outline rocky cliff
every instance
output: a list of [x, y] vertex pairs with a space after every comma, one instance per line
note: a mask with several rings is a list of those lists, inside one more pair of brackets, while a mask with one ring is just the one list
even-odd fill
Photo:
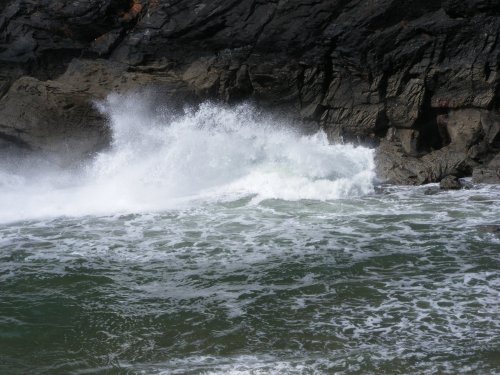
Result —
[[498, 155], [500, 148], [500, 3], [496, 0], [244, 0], [175, 0], [171, 1], [151, 0], [0, 0], [0, 147], [35, 152], [66, 154], [77, 159], [105, 146], [109, 138], [104, 119], [94, 108], [93, 101], [113, 91], [123, 92], [153, 86], [160, 99], [173, 105], [185, 102], [195, 103], [208, 98], [231, 103], [248, 99], [269, 109], [280, 111], [309, 127], [322, 127], [333, 141], [347, 141], [376, 146], [379, 177], [396, 183], [417, 184], [440, 180], [447, 175], [466, 176], [473, 174], [477, 181], [498, 181], [500, 173]]

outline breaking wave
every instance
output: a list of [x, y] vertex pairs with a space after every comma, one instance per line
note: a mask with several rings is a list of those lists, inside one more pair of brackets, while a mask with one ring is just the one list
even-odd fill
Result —
[[206, 102], [195, 109], [185, 110], [182, 115], [172, 115], [166, 107], [152, 110], [146, 99], [136, 95], [123, 96], [112, 95], [104, 102], [99, 104], [100, 110], [108, 116], [113, 135], [112, 145], [77, 172], [30, 168], [2, 173], [0, 186], [2, 210], [0, 220], [5, 221], [64, 215], [74, 216], [121, 212], [156, 211], [199, 200], [229, 200], [252, 196], [254, 203], [266, 199], [301, 200], [330, 200], [370, 193], [373, 189], [374, 167], [372, 150], [350, 145], [330, 145], [324, 132], [306, 136], [290, 126], [267, 117], [248, 104], [230, 108]]

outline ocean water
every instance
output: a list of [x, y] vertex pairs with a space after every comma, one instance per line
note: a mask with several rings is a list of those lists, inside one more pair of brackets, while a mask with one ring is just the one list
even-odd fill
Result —
[[405, 187], [377, 185], [372, 150], [348, 145], [330, 145], [323, 133], [305, 135], [247, 105], [229, 108], [208, 103], [177, 116], [162, 108], [153, 110], [139, 96], [112, 96], [99, 106], [109, 117], [113, 132], [113, 146], [68, 172], [38, 160], [15, 164], [5, 161], [0, 172], [0, 374], [476, 374], [500, 374], [500, 187], [479, 185], [466, 190], [442, 192], [435, 186]]

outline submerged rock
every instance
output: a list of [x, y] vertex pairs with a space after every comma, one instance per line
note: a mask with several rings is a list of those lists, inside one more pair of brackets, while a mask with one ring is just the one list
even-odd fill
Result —
[[[239, 2], [230, 0], [166, 2], [149, 0], [49, 1], [12, 0], [1, 2], [0, 24], [0, 120], [0, 137], [3, 143], [11, 143], [27, 149], [59, 152], [63, 149], [71, 150], [75, 159], [83, 157], [109, 141], [104, 120], [92, 107], [93, 101], [115, 91], [125, 92], [151, 86], [158, 90], [157, 100], [167, 103], [195, 102], [211, 99], [232, 103], [250, 99], [266, 109], [278, 111], [313, 128], [322, 127], [332, 141], [345, 141], [377, 147], [377, 169], [381, 180], [407, 184], [436, 182], [451, 174], [460, 177], [473, 175], [476, 182], [498, 182], [497, 170], [490, 162], [500, 150], [500, 106], [498, 69], [500, 62], [500, 9], [496, 2], [471, 0], [426, 1], [386, 0], [371, 2], [295, 0], [274, 2]], [[63, 147], [55, 145], [62, 139], [73, 139]]]
[[497, 225], [494, 224], [490, 225], [484, 225], [478, 226], [479, 231], [483, 232], [484, 233], [488, 233], [500, 238], [500, 225]]

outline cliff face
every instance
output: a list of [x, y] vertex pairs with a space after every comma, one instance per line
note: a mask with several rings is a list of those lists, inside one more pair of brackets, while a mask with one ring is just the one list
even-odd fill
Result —
[[478, 181], [496, 181], [500, 172], [495, 157], [500, 149], [500, 3], [495, 0], [294, 0], [260, 1], [215, 0], [211, 1], [111, 0], [70, 1], [66, 0], [17, 0], [0, 2], [0, 144], [51, 153], [70, 149], [73, 157], [80, 157], [105, 144], [108, 136], [104, 120], [92, 107], [92, 100], [112, 92], [154, 86], [166, 102], [194, 102], [208, 98], [231, 102], [251, 100], [263, 106], [282, 111], [310, 127], [322, 127], [333, 141], [342, 140], [378, 146], [377, 161], [380, 177], [393, 182], [416, 184], [439, 180], [448, 175], [464, 176], [473, 174]]

